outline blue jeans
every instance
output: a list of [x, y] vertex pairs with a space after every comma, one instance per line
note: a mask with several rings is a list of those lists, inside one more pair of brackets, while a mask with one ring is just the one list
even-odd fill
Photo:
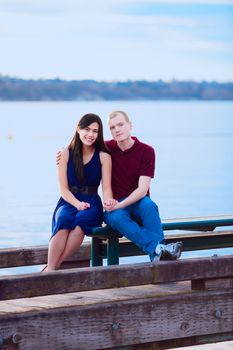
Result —
[[105, 223], [109, 225], [116, 231], [127, 238], [138, 246], [143, 252], [150, 254], [154, 253], [156, 246], [164, 240], [164, 235], [159, 214], [158, 207], [147, 195], [145, 197], [133, 204], [126, 207], [122, 209], [118, 209], [114, 211], [110, 212], [104, 212], [104, 219]]

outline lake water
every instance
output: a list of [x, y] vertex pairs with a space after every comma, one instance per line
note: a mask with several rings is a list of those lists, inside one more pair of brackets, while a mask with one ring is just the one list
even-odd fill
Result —
[[[161, 218], [226, 214], [233, 214], [233, 102], [160, 102], [107, 102], [103, 101], [93, 102], [0, 102], [0, 155], [1, 163], [0, 200], [1, 204], [0, 219], [0, 247], [15, 247], [47, 244], [50, 236], [51, 219], [52, 213], [59, 196], [56, 171], [55, 158], [57, 150], [68, 144], [74, 132], [77, 120], [85, 113], [92, 112], [99, 114], [103, 120], [105, 128], [105, 139], [110, 138], [106, 121], [107, 115], [110, 111], [117, 109], [125, 110], [131, 117], [133, 124], [133, 134], [143, 141], [152, 145], [156, 150], [157, 159], [156, 164], [156, 175], [151, 186], [151, 195], [159, 206]], [[218, 252], [225, 254], [233, 251], [229, 248]], [[186, 254], [206, 254], [203, 252], [185, 253]], [[143, 261], [148, 261], [148, 257], [142, 257]]]

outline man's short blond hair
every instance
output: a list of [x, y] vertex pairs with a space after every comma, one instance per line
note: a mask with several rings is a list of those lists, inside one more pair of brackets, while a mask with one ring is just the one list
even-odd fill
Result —
[[129, 116], [123, 111], [114, 111], [110, 113], [108, 117], [108, 121], [109, 121], [119, 115], [122, 115], [124, 118], [126, 122], [130, 122]]

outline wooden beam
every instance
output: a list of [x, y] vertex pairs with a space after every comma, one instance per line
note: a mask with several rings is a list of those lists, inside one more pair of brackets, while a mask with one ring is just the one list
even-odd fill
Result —
[[[223, 230], [225, 231], [207, 232], [180, 232], [175, 234], [171, 234], [166, 233], [165, 236], [167, 243], [178, 240], [182, 240], [183, 244], [183, 251], [188, 251], [215, 248], [224, 248], [233, 246], [233, 230]], [[39, 265], [46, 264], [47, 260], [47, 254], [48, 250], [47, 246], [34, 246], [30, 247], [4, 248], [0, 249], [0, 268], [4, 268], [22, 266]], [[79, 267], [86, 266], [89, 264], [91, 256], [91, 247], [90, 242], [85, 242], [76, 253], [67, 260], [74, 266]], [[140, 255], [146, 255], [142, 251], [131, 242], [124, 238], [120, 240], [119, 253], [120, 257]], [[106, 256], [107, 246], [107, 242], [103, 244], [101, 255]]]
[[[182, 241], [183, 245], [183, 251], [190, 251], [201, 250], [222, 248], [233, 247], [233, 230], [226, 230], [228, 231], [204, 232], [188, 232], [173, 234], [165, 234], [166, 243], [170, 243], [176, 241]], [[122, 237], [119, 242], [119, 257], [142, 255], [146, 254], [130, 241]], [[107, 242], [103, 242], [102, 245], [101, 255], [106, 258], [107, 252]]]
[[233, 288], [233, 278], [213, 278], [209, 279], [202, 279], [192, 280], [191, 282], [191, 286], [193, 290], [211, 290], [218, 289]]
[[233, 215], [216, 215], [216, 216], [194, 217], [179, 218], [163, 219], [162, 221], [162, 225], [164, 230], [185, 229], [197, 230], [195, 229], [197, 229], [205, 231], [212, 230], [219, 226], [233, 226]]
[[199, 231], [186, 231], [186, 232], [181, 230], [175, 233], [165, 233], [165, 235], [166, 239], [170, 240], [176, 238], [178, 235], [179, 239], [194, 238], [199, 238], [206, 237], [204, 238], [213, 237], [222, 237], [222, 235], [230, 236], [230, 238], [233, 234], [233, 230], [228, 230], [214, 231], [205, 231], [207, 232]]
[[210, 278], [229, 277], [233, 277], [233, 255], [219, 257], [215, 256], [210, 258], [182, 259], [175, 261], [162, 261], [157, 264], [147, 263], [116, 265], [105, 267], [86, 268], [58, 271], [51, 273], [38, 273], [23, 275], [6, 276], [0, 277], [0, 299], [9, 299], [64, 293], [79, 291], [121, 287], [147, 284], [200, 279]]
[[[190, 229], [188, 230], [213, 231], [216, 227], [225, 226], [233, 226], [233, 215], [215, 215], [217, 216], [194, 217], [178, 218], [162, 219], [162, 226], [164, 230], [183, 230]], [[112, 234], [116, 234], [109, 225], [103, 225], [105, 226], [95, 228], [91, 237], [98, 237], [103, 239]]]
[[0, 334], [4, 343], [5, 339], [9, 342], [4, 349], [8, 350], [13, 344], [9, 344], [10, 339], [14, 339], [21, 350], [27, 350], [54, 349], [59, 350], [68, 349], [72, 350], [81, 349], [102, 349], [142, 344], [195, 337], [206, 337], [212, 335], [233, 334], [233, 319], [232, 315], [233, 295], [233, 290], [211, 291], [185, 293], [179, 293], [175, 295], [160, 296], [111, 302], [102, 302], [86, 305], [72, 305], [66, 308], [60, 307], [48, 310], [46, 308], [12, 315], [6, 314], [0, 317]]
[[[233, 332], [228, 332], [226, 333], [213, 334], [202, 336], [188, 337], [184, 338], [167, 340], [162, 341], [152, 342], [141, 344], [129, 345], [120, 347], [120, 350], [162, 350], [173, 349], [173, 348], [177, 349], [181, 347], [186, 347], [191, 346], [202, 345], [206, 344], [223, 342], [232, 341], [233, 339]], [[223, 349], [221, 345], [219, 345], [219, 349]], [[109, 348], [108, 350], [114, 349], [116, 350], [115, 346], [114, 348]]]
[[48, 310], [56, 308], [68, 308], [73, 305], [78, 306], [86, 306], [92, 304], [112, 303], [113, 302], [134, 299], [134, 300], [143, 298], [170, 295], [174, 295], [178, 293], [192, 293], [190, 281], [184, 281], [182, 282], [177, 282], [158, 284], [140, 285], [121, 288], [102, 289], [98, 290], [86, 291], [53, 295], [49, 295], [27, 298], [4, 300], [0, 301], [0, 317], [6, 315], [12, 315], [32, 312], [38, 310]]
[[[33, 246], [31, 247], [4, 248], [0, 249], [0, 268], [4, 268], [22, 266], [38, 265], [47, 263], [48, 246]], [[68, 259], [66, 260], [72, 263], [76, 263], [80, 262], [81, 266], [86, 262], [90, 262], [91, 248], [89, 242], [84, 242], [78, 251], [74, 254]]]

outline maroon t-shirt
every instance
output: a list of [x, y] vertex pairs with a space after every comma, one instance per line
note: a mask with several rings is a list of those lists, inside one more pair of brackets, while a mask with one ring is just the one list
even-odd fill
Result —
[[118, 146], [116, 141], [112, 140], [105, 142], [108, 148], [112, 158], [112, 186], [113, 194], [114, 198], [119, 199], [129, 196], [138, 186], [139, 176], [148, 176], [152, 178], [154, 177], [155, 165], [155, 153], [154, 149], [150, 146], [141, 142], [135, 137], [132, 137], [135, 141], [134, 145], [129, 149], [122, 151]]

